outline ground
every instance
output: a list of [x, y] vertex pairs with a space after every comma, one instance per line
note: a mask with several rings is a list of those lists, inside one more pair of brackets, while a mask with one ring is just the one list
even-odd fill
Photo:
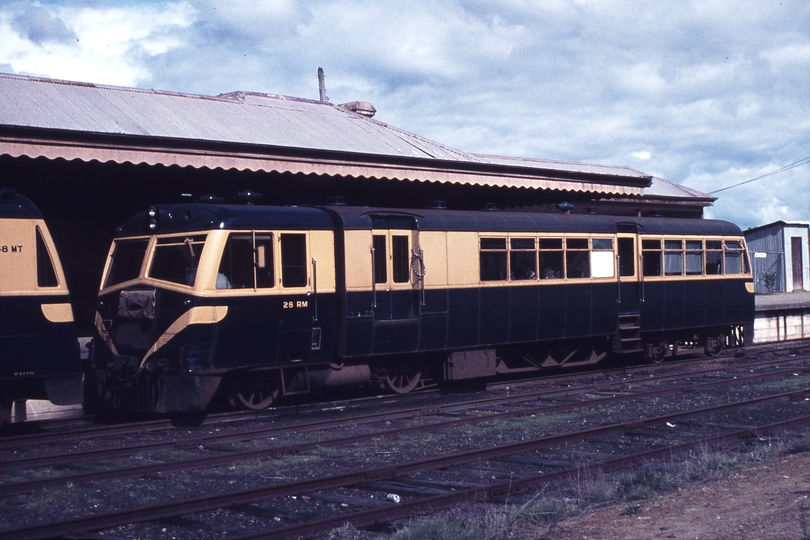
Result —
[[659, 499], [638, 502], [634, 504], [589, 511], [553, 525], [544, 538], [553, 539], [615, 539], [636, 540], [659, 539], [810, 539], [810, 453], [803, 453], [733, 469], [729, 477], [715, 482], [692, 484]]

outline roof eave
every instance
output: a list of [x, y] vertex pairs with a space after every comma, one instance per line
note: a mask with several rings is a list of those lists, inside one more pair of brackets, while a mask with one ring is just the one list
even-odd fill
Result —
[[0, 126], [0, 154], [21, 157], [126, 163], [217, 169], [231, 169], [285, 173], [394, 179], [536, 189], [600, 193], [624, 195], [639, 195], [651, 182], [652, 176], [609, 174], [495, 164], [315, 149], [149, 136], [83, 132], [16, 126]]

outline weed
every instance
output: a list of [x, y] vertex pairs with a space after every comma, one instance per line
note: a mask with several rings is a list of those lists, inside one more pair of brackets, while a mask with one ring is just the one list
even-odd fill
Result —
[[620, 492], [629, 499], [645, 499], [670, 490], [674, 484], [674, 478], [670, 474], [658, 471], [648, 468], [644, 468], [632, 472], [620, 480], [619, 485]]
[[556, 522], [580, 513], [580, 508], [575, 504], [564, 499], [547, 498], [543, 498], [536, 501], [532, 504], [522, 509], [516, 516], [516, 521], [526, 521], [534, 523], [541, 523], [546, 524]]
[[737, 455], [717, 450], [713, 450], [706, 447], [700, 447], [697, 451], [691, 452], [680, 464], [674, 463], [672, 467], [678, 471], [678, 476], [688, 480], [698, 480], [715, 479], [723, 476], [724, 471], [738, 465], [739, 459]]
[[483, 540], [484, 536], [476, 529], [464, 522], [456, 520], [446, 521], [439, 519], [431, 519], [413, 524], [398, 532], [393, 536], [392, 540]]

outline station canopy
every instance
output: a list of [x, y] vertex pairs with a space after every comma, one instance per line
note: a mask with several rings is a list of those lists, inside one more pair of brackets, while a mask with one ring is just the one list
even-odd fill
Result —
[[341, 105], [292, 97], [241, 91], [213, 96], [99, 85], [0, 73], [0, 156], [23, 157], [156, 165], [376, 179], [591, 193], [607, 197], [640, 196], [653, 182], [652, 176], [628, 167], [477, 154], [457, 150], [370, 118], [364, 103]]

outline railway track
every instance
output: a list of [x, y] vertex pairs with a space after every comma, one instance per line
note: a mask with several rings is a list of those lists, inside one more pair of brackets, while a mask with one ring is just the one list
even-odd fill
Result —
[[[371, 423], [413, 418], [422, 418], [439, 414], [456, 414], [476, 409], [485, 409], [524, 402], [609, 393], [675, 380], [686, 379], [718, 373], [718, 368], [702, 368], [685, 372], [671, 373], [630, 380], [606, 381], [583, 386], [546, 389], [479, 399], [466, 399], [456, 403], [427, 405], [366, 414], [337, 417], [311, 422], [254, 427], [222, 433], [197, 434], [165, 438], [157, 441], [84, 450], [71, 449], [66, 452], [40, 455], [33, 457], [0, 459], [0, 471], [30, 467], [71, 463], [126, 456], [165, 449], [195, 447], [243, 440], [273, 437], [293, 428], [297, 432], [320, 431], [349, 424], [356, 426]], [[550, 414], [608, 403], [675, 394], [748, 381], [753, 382], [792, 374], [796, 368], [785, 368], [742, 376], [732, 375], [705, 383], [693, 383], [643, 392], [639, 391], [607, 398], [592, 398], [573, 403], [552, 404], [542, 403], [535, 407], [391, 430], [381, 433], [376, 432], [348, 438], [343, 444], [352, 444], [364, 438], [418, 431], [433, 431], [465, 423], [478, 423], [484, 421], [540, 413]], [[315, 444], [331, 444], [324, 440], [283, 447], [277, 446], [240, 455], [239, 459], [297, 453]], [[0, 446], [0, 450], [87, 438], [87, 434], [73, 433], [66, 437], [35, 437], [33, 441], [18, 439]], [[783, 365], [788, 361], [781, 359], [746, 364], [745, 370], [764, 369], [779, 363]], [[122, 432], [131, 433], [130, 427], [126, 426], [121, 430], [113, 428], [103, 434], [115, 436]], [[0, 485], [0, 495], [6, 494], [13, 488], [8, 485]], [[798, 365], [806, 361], [803, 357], [794, 360]], [[97, 480], [91, 476], [88, 481]], [[100, 433], [91, 429], [92, 434]]]
[[[439, 471], [472, 463], [524, 454], [544, 448], [557, 447], [571, 442], [609, 437], [643, 429], [674, 426], [678, 422], [785, 400], [805, 402], [810, 394], [810, 389], [796, 392], [780, 393], [752, 399], [621, 423], [491, 447], [369, 469], [354, 470], [346, 473], [272, 486], [223, 493], [79, 518], [9, 530], [0, 531], [0, 538], [46, 538], [112, 528], [139, 522], [161, 520], [201, 512], [249, 504], [274, 499], [348, 488], [369, 489], [363, 484], [396, 479], [400, 482], [411, 475], [428, 471]], [[579, 464], [556, 472], [523, 477], [504, 483], [470, 488], [457, 493], [456, 485], [448, 484], [444, 495], [414, 501], [402, 508], [412, 512], [465, 500], [493, 499], [522, 491], [545, 479], [583, 469], [583, 465]], [[743, 440], [780, 429], [810, 426], [810, 415], [804, 414], [773, 423], [741, 429], [723, 431], [676, 444], [678, 452], [709, 442]], [[335, 516], [311, 523], [253, 532], [246, 537], [293, 538], [297, 535], [321, 532], [349, 520], [360, 519], [360, 514]], [[655, 456], [662, 457], [673, 453], [673, 444], [592, 463], [588, 467], [610, 468]], [[404, 516], [403, 510], [363, 511], [361, 525]], [[810, 412], [805, 404], [802, 412]], [[671, 430], [666, 439], [672, 440]], [[344, 500], [351, 498], [343, 495]]]
[[[364, 408], [383, 400], [388, 400], [392, 396], [372, 396], [364, 398], [347, 399], [336, 402], [297, 403], [264, 411], [242, 411], [214, 413], [206, 416], [190, 415], [143, 420], [128, 420], [119, 418], [112, 424], [106, 421], [99, 422], [91, 415], [80, 421], [75, 419], [65, 420], [30, 421], [6, 427], [6, 432], [0, 432], [0, 450], [39, 444], [43, 445], [74, 440], [85, 440], [94, 436], [116, 436], [174, 429], [203, 422], [207, 425], [220, 425], [318, 413], [330, 409], [347, 410]], [[680, 357], [658, 364], [641, 363], [637, 365], [614, 367], [603, 369], [516, 379], [491, 383], [488, 388], [510, 387], [514, 388], [523, 385], [554, 387], [567, 384], [578, 385], [585, 381], [610, 379], [660, 373], [677, 373], [680, 368], [685, 374], [701, 367], [705, 369], [739, 367], [747, 363], [739, 353], [722, 353], [714, 358], [697, 357], [682, 353]], [[771, 362], [779, 362], [789, 355], [810, 351], [810, 339], [797, 341], [752, 345], [747, 348], [748, 355], [773, 355], [777, 357]], [[396, 398], [405, 401], [440, 395], [439, 389], [434, 385], [425, 390]]]
[[[676, 373], [566, 388], [550, 388], [482, 399], [467, 400], [438, 407], [415, 407], [410, 410], [332, 418], [323, 423], [313, 422], [294, 428], [301, 433], [332, 429], [337, 425], [357, 425], [429, 418], [433, 415], [465, 415], [438, 422], [419, 422], [411, 426], [371, 430], [351, 436], [323, 437], [293, 444], [277, 444], [270, 447], [238, 451], [233, 448], [218, 448], [222, 455], [135, 467], [111, 469], [100, 472], [13, 483], [3, 482], [1, 496], [12, 497], [48, 486], [71, 485], [136, 476], [166, 475], [171, 470], [189, 470], [201, 467], [221, 467], [259, 458], [301, 455], [308, 452], [394, 438], [409, 438], [420, 432], [440, 433], [455, 429], [531, 416], [557, 416], [575, 411], [577, 417], [586, 416], [585, 412], [615, 407], [622, 403], [644, 403], [661, 400], [667, 396], [695, 395], [713, 388], [729, 387], [738, 388], [766, 380], [775, 381], [799, 378], [806, 357], [796, 356], [721, 368], [701, 368], [689, 374]], [[802, 398], [806, 395], [804, 389], [767, 395], [637, 420], [611, 423], [597, 428], [566, 431], [558, 427], [551, 431], [564, 432], [510, 444], [502, 444], [376, 468], [361, 468], [346, 474], [302, 482], [288, 482], [174, 503], [164, 503], [31, 527], [0, 530], [0, 537], [19, 538], [38, 538], [110, 528], [144, 521], [177, 520], [177, 516], [219, 508], [252, 506], [256, 501], [281, 500], [288, 505], [292, 496], [305, 495], [307, 501], [318, 500], [325, 504], [339, 500], [384, 506], [390, 517], [412, 506], [417, 512], [420, 507], [415, 501], [397, 505], [372, 498], [344, 494], [324, 494], [322, 490], [346, 490], [353, 486], [369, 487], [369, 482], [376, 482], [378, 490], [406, 474], [419, 474], [495, 459], [535, 452], [543, 446], [568, 444], [572, 441], [615, 437], [669, 423], [680, 423], [686, 418], [696, 418], [764, 403]], [[272, 436], [273, 430], [255, 429], [213, 436], [210, 440], [186, 439], [184, 445], [215, 449], [224, 442], [265, 439]], [[457, 494], [444, 494], [449, 502], [461, 492], [467, 493], [462, 500], [479, 500], [480, 494], [499, 492], [482, 486], [469, 487], [463, 482], [447, 483]], [[286, 532], [280, 527], [264, 533], [272, 536], [302, 534], [306, 527], [329, 527], [323, 524], [295, 525]], [[90, 462], [101, 454], [67, 455], [62, 464]], [[27, 466], [22, 459], [13, 465], [0, 465], [8, 470], [39, 466], [48, 461], [29, 460]], [[666, 384], [673, 379], [701, 376], [704, 380], [687, 384]], [[373, 517], [370, 508], [368, 518], [357, 516], [358, 524], [389, 518]], [[282, 523], [296, 518], [296, 511], [281, 511]], [[415, 491], [430, 492], [424, 481], [415, 481]], [[728, 435], [713, 433], [699, 437], [696, 441]], [[121, 451], [130, 455], [147, 450], [130, 448]], [[732, 372], [742, 367], [750, 372], [745, 375]], [[277, 434], [291, 426], [273, 426]], [[346, 520], [349, 515], [340, 514], [335, 518]], [[642, 385], [663, 387], [644, 390]], [[427, 498], [425, 504], [439, 504]], [[804, 408], [804, 402], [792, 402]], [[509, 409], [495, 412], [500, 406]], [[605, 392], [617, 394], [604, 397]]]

